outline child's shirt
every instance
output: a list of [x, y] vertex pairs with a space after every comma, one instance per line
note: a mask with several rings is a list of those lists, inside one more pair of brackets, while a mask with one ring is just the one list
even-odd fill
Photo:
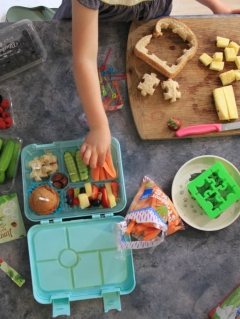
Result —
[[[172, 6], [172, 0], [107, 0], [103, 1], [97, 0], [72, 0], [77, 1], [83, 5], [91, 9], [99, 10], [99, 20], [110, 21], [126, 21], [148, 20], [161, 17], [162, 16], [169, 16], [171, 12]], [[62, 4], [58, 9], [53, 19], [58, 20], [71, 18], [72, 14], [72, 9], [71, 0], [62, 0]]]

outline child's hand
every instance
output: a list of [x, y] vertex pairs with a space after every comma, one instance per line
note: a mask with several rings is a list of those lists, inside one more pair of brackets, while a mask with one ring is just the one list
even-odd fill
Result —
[[230, 13], [231, 14], [240, 14], [240, 9], [232, 9]]
[[89, 132], [80, 150], [80, 155], [85, 164], [90, 165], [91, 168], [94, 168], [98, 166], [102, 167], [104, 164], [106, 157], [110, 151], [111, 139], [110, 129], [107, 126], [106, 128], [94, 129]]

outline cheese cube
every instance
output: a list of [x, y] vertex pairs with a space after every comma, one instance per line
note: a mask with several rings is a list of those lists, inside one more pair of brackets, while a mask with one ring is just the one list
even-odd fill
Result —
[[224, 48], [228, 46], [230, 41], [228, 38], [221, 37], [217, 36], [216, 38], [217, 44], [216, 42], [217, 47]]
[[225, 98], [224, 92], [222, 88], [217, 88], [213, 90], [213, 95], [216, 108], [219, 119], [220, 120], [229, 120], [229, 117], [227, 104]]
[[224, 67], [224, 62], [216, 61], [212, 61], [209, 67], [209, 69], [217, 71], [222, 71]]
[[238, 113], [236, 102], [232, 85], [230, 85], [222, 88], [224, 92], [225, 97], [227, 104], [229, 116], [229, 119], [235, 119], [239, 118]]
[[234, 82], [236, 78], [235, 76], [235, 72], [232, 70], [225, 72], [219, 75], [219, 76], [221, 80], [223, 85], [227, 85], [233, 82], [233, 80]]
[[208, 54], [204, 53], [199, 57], [199, 60], [206, 66], [208, 66], [212, 61], [213, 60]]
[[236, 54], [234, 48], [230, 48], [226, 47], [224, 50], [225, 57], [226, 61], [231, 62], [235, 61], [236, 57]]
[[237, 56], [240, 46], [235, 42], [231, 41], [228, 46], [230, 48], [234, 48], [236, 54]]
[[222, 62], [223, 60], [223, 52], [215, 52], [213, 56], [213, 61], [217, 61]]
[[235, 59], [235, 63], [238, 69], [240, 69], [240, 56], [237, 56]]
[[234, 70], [235, 76], [236, 81], [239, 81], [240, 79], [240, 70]]

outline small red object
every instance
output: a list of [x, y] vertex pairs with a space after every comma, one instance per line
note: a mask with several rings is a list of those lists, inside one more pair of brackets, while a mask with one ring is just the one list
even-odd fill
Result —
[[92, 194], [89, 199], [92, 201], [96, 199], [97, 199], [98, 195], [99, 192], [98, 187], [96, 184], [92, 184]]
[[3, 108], [9, 108], [10, 106], [10, 101], [6, 99], [2, 100], [0, 107], [1, 106]]
[[4, 119], [10, 117], [11, 116], [10, 112], [6, 111], [3, 111], [1, 115], [3, 119], [4, 117]]
[[80, 202], [78, 198], [76, 197], [74, 197], [72, 201], [72, 204], [75, 206], [79, 206]]
[[[10, 117], [6, 118], [5, 117], [4, 121], [6, 125], [6, 128], [8, 128], [12, 126], [13, 122], [12, 118]], [[0, 126], [1, 124], [3, 122], [0, 122]]]
[[1, 106], [0, 109], [0, 115], [3, 111], [3, 108]]
[[6, 129], [7, 126], [5, 122], [4, 121], [0, 121], [0, 130]]
[[108, 208], [109, 206], [109, 201], [106, 189], [105, 187], [101, 187], [100, 189], [99, 187], [99, 192], [102, 193], [101, 201], [103, 209], [104, 208]]
[[167, 125], [169, 129], [173, 131], [177, 131], [181, 126], [181, 122], [180, 120], [175, 118], [171, 118], [168, 122]]
[[112, 192], [116, 199], [117, 197], [118, 199], [118, 194], [119, 186], [117, 182], [113, 181], [110, 185], [111, 185]]
[[73, 188], [69, 188], [67, 191], [68, 194], [71, 200], [72, 199], [73, 201], [74, 197], [74, 189]]
[[112, 50], [112, 48], [110, 48], [104, 62], [100, 68], [101, 71], [104, 71], [106, 69], [106, 65], [109, 57]]

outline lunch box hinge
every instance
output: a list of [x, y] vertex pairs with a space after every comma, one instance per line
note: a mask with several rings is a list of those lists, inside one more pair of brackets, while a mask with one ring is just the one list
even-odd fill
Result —
[[103, 218], [108, 217], [112, 217], [115, 215], [112, 213], [106, 213], [104, 214], [96, 214], [92, 215], [92, 218]]
[[44, 224], [55, 223], [61, 223], [62, 221], [62, 219], [61, 218], [57, 218], [53, 220], [44, 220], [40, 221], [40, 224]]

